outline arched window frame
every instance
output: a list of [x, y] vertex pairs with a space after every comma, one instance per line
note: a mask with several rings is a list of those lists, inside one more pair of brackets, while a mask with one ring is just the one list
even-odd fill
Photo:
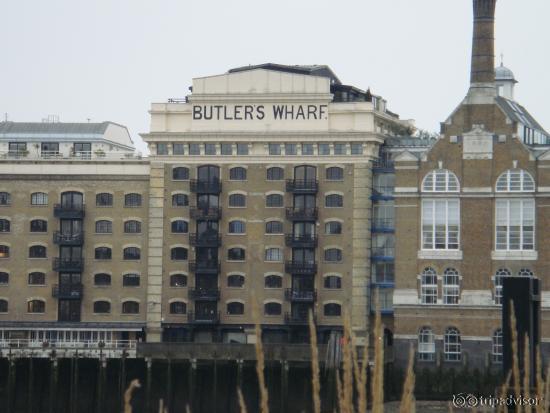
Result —
[[443, 304], [451, 305], [455, 305], [459, 304], [460, 298], [460, 276], [457, 270], [453, 268], [448, 268], [444, 271], [443, 278]]
[[226, 304], [226, 311], [227, 315], [244, 315], [244, 303], [243, 303], [239, 301], [228, 301]]
[[235, 220], [231, 220], [228, 224], [228, 233], [231, 234], [240, 234], [238, 235], [246, 234], [246, 223], [244, 220], [234, 219]]
[[499, 364], [503, 362], [503, 332], [501, 328], [495, 330], [492, 337], [492, 361]]
[[422, 184], [422, 192], [433, 192], [437, 193], [444, 192], [456, 193], [460, 192], [460, 184], [458, 179], [456, 175], [452, 172], [446, 169], [437, 169], [429, 172], [424, 178]]
[[284, 169], [281, 167], [268, 167], [266, 173], [266, 180], [271, 181], [280, 181], [284, 180]]
[[511, 272], [507, 269], [498, 269], [495, 274], [494, 279], [494, 302], [497, 306], [502, 304], [502, 288], [503, 282], [502, 278], [506, 276], [511, 276]]
[[264, 315], [267, 316], [280, 316], [282, 313], [282, 305], [280, 302], [274, 301], [268, 301], [264, 303]]
[[462, 352], [461, 345], [461, 338], [460, 331], [454, 327], [450, 327], [446, 329], [444, 337], [444, 355], [445, 361], [456, 362], [461, 361]]
[[433, 361], [435, 358], [435, 335], [430, 327], [423, 327], [419, 330], [418, 339], [418, 360], [423, 361]]
[[111, 304], [109, 301], [100, 299], [93, 302], [93, 313], [96, 314], [110, 314], [111, 312]]
[[234, 181], [246, 181], [247, 179], [247, 169], [243, 167], [237, 166], [239, 167], [232, 167], [229, 171], [229, 180]]
[[437, 274], [435, 270], [430, 267], [426, 267], [420, 276], [420, 296], [422, 304], [437, 304], [438, 293]]
[[531, 174], [525, 170], [515, 168], [517, 169], [510, 169], [501, 174], [497, 179], [495, 187], [495, 192], [510, 192], [514, 193], [521, 192], [535, 192], [535, 182]]
[[170, 275], [170, 287], [175, 288], [184, 288], [188, 286], [188, 276], [187, 274], [179, 273], [175, 273]]
[[189, 168], [180, 166], [172, 168], [172, 180], [174, 181], [178, 181], [189, 180]]

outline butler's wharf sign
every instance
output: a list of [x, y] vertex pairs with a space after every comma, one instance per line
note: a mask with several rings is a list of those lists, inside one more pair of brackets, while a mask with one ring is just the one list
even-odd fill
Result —
[[288, 104], [250, 105], [246, 104], [244, 105], [193, 105], [192, 115], [194, 121], [206, 121], [210, 120], [219, 121], [253, 121], [264, 120], [287, 121], [305, 121], [326, 120], [328, 117], [328, 105], [324, 104]]

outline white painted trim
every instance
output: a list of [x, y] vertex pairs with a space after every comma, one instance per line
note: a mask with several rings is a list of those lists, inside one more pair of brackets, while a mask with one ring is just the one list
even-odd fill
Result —
[[490, 187], [465, 187], [461, 190], [466, 193], [490, 193], [492, 192], [492, 188]]
[[419, 250], [417, 255], [418, 259], [433, 260], [443, 259], [448, 260], [463, 260], [463, 250]]
[[419, 191], [418, 187], [395, 187], [394, 192], [397, 193], [416, 193]]
[[526, 261], [533, 261], [538, 259], [538, 251], [491, 251], [491, 259], [496, 261], [497, 260], [505, 260]]

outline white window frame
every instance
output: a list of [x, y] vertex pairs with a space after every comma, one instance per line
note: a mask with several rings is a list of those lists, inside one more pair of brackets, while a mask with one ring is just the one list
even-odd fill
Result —
[[460, 300], [460, 276], [457, 270], [453, 268], [449, 268], [445, 270], [443, 277], [443, 304], [450, 305], [455, 305], [459, 304]]
[[[536, 229], [536, 216], [535, 199], [497, 199], [495, 206], [495, 251], [535, 251]], [[514, 204], [519, 204], [519, 221], [519, 225], [511, 225], [513, 217], [511, 217], [511, 209]], [[510, 248], [516, 245], [512, 240], [518, 237], [518, 248]], [[519, 230], [512, 231], [512, 227], [519, 227]], [[531, 226], [532, 230], [525, 230]], [[531, 217], [531, 222], [529, 222], [529, 214]], [[525, 213], [529, 209], [531, 213]], [[504, 213], [505, 218], [501, 217]], [[504, 239], [504, 242], [498, 241]], [[505, 223], [505, 225], [500, 224]]]
[[450, 327], [446, 329], [444, 337], [444, 355], [445, 361], [454, 362], [460, 362], [462, 358], [461, 337], [460, 332], [456, 327]]
[[437, 274], [433, 268], [426, 268], [420, 276], [420, 296], [422, 304], [437, 304], [438, 294]]
[[[422, 200], [421, 236], [422, 250], [437, 251], [456, 251], [460, 250], [460, 232], [461, 228], [460, 205], [460, 200], [457, 198], [453, 199], [428, 199]], [[445, 248], [437, 248], [437, 232], [436, 218], [438, 205], [443, 205], [445, 209], [444, 232], [444, 244]], [[457, 216], [456, 231], [450, 231], [449, 212], [450, 203], [456, 203]], [[431, 215], [429, 225], [425, 221], [429, 219], [427, 212], [427, 207], [429, 204], [431, 208]], [[425, 240], [427, 235], [430, 235], [429, 241]], [[450, 248], [450, 245], [457, 245], [455, 247]], [[456, 238], [456, 242], [450, 242], [455, 240]]]
[[503, 362], [503, 334], [502, 329], [498, 329], [493, 333], [492, 340], [492, 361], [499, 364]]
[[506, 276], [511, 276], [511, 272], [507, 269], [498, 269], [495, 274], [494, 279], [494, 303], [497, 305], [502, 305], [502, 278]]
[[425, 176], [422, 185], [422, 192], [460, 192], [460, 185], [458, 179], [454, 173], [446, 169], [438, 169], [430, 172]]
[[499, 176], [496, 183], [495, 190], [497, 192], [535, 192], [535, 182], [532, 176], [526, 171], [522, 169], [509, 169]]
[[423, 361], [433, 361], [435, 358], [435, 336], [431, 328], [427, 327], [422, 327], [419, 332], [418, 337], [418, 360]]

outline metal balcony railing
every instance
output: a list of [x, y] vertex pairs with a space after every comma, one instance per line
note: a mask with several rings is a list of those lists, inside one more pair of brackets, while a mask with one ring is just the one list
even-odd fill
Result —
[[84, 204], [54, 204], [54, 215], [56, 218], [75, 219], [80, 219], [84, 218], [85, 212], [85, 208]]
[[203, 312], [197, 313], [190, 311], [188, 314], [188, 322], [192, 324], [218, 324], [220, 320], [220, 311]]
[[295, 247], [299, 248], [302, 247], [306, 248], [310, 247], [311, 248], [316, 247], [318, 243], [318, 239], [317, 235], [311, 234], [300, 235], [290, 234], [286, 234], [285, 239], [285, 245], [289, 247]]
[[82, 272], [84, 267], [84, 259], [70, 259], [54, 258], [52, 265], [52, 269], [57, 272], [61, 271], [72, 272]]
[[374, 218], [371, 223], [371, 227], [372, 231], [377, 232], [390, 232], [394, 231], [395, 227], [394, 228], [395, 223], [394, 219], [390, 218]]
[[194, 273], [211, 274], [218, 274], [221, 269], [221, 264], [217, 262], [209, 261], [189, 261], [189, 270]]
[[197, 300], [204, 300], [215, 301], [219, 300], [220, 296], [220, 289], [215, 287], [213, 288], [206, 288], [198, 287], [189, 290], [188, 294], [190, 299]]
[[221, 242], [222, 240], [221, 235], [217, 234], [203, 234], [189, 233], [189, 239], [191, 246], [204, 247], [217, 247], [221, 246]]
[[313, 221], [317, 220], [318, 216], [318, 208], [304, 208], [286, 207], [286, 215], [287, 219], [294, 221]]
[[73, 299], [78, 300], [82, 299], [83, 291], [83, 284], [56, 284], [52, 286], [52, 297], [62, 299]]
[[190, 215], [192, 219], [199, 220], [220, 220], [222, 216], [222, 208], [216, 207], [205, 207], [200, 205], [198, 206], [190, 206]]
[[294, 193], [307, 193], [311, 194], [313, 193], [317, 193], [319, 189], [319, 185], [317, 180], [292, 179], [286, 181], [286, 191]]
[[55, 231], [53, 235], [53, 242], [58, 245], [63, 245], [67, 246], [76, 245], [74, 246], [82, 245], [84, 240], [84, 233], [82, 232], [74, 234], [64, 234], [59, 231]]
[[[309, 318], [308, 313], [287, 313], [289, 312], [285, 313], [285, 324], [301, 325], [308, 324], [309, 322]], [[316, 322], [316, 316], [317, 315], [313, 314], [313, 320], [315, 324]]]
[[395, 253], [395, 249], [392, 247], [372, 247], [371, 253], [372, 257], [389, 257], [393, 258]]
[[210, 194], [217, 194], [221, 193], [222, 189], [222, 185], [221, 181], [217, 180], [200, 180], [194, 179], [190, 181], [190, 188], [191, 192], [197, 193]]
[[317, 265], [315, 262], [293, 261], [286, 261], [285, 266], [285, 272], [292, 274], [304, 274], [306, 275], [311, 274], [315, 274], [317, 271]]
[[285, 291], [285, 297], [288, 301], [295, 302], [314, 302], [317, 297], [317, 290], [307, 290], [291, 288], [287, 288]]

